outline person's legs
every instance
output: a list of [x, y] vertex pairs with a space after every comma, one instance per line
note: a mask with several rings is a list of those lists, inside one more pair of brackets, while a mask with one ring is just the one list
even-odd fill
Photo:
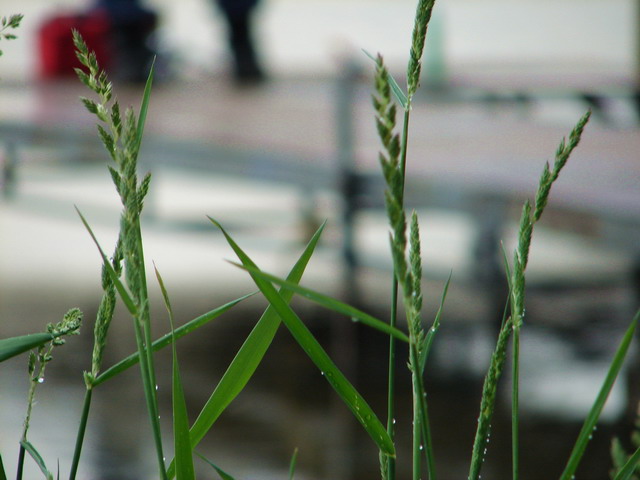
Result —
[[252, 34], [252, 9], [248, 8], [242, 11], [224, 11], [228, 29], [228, 40], [234, 63], [234, 75], [237, 82], [244, 83], [249, 83], [258, 82], [264, 79], [264, 74], [257, 57]]

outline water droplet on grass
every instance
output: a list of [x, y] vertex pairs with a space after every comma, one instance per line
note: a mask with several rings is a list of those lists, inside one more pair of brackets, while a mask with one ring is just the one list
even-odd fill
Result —
[[44, 378], [43, 377], [39, 377], [37, 380], [38, 383], [42, 384], [44, 382]]

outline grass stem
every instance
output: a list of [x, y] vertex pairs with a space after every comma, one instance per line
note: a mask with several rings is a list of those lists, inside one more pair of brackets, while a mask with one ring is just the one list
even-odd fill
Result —
[[79, 463], [88, 421], [88, 417], [92, 400], [92, 396], [93, 388], [87, 387], [85, 394], [81, 416], [77, 435], [72, 463], [70, 471], [69, 480], [75, 480]]

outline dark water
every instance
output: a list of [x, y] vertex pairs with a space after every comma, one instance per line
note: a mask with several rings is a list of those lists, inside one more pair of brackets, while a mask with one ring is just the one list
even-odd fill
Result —
[[[379, 477], [377, 450], [283, 326], [248, 387], [221, 417], [198, 450], [238, 479], [287, 478], [289, 461], [295, 448], [299, 449], [297, 478], [319, 479], [324, 478], [367, 479]], [[467, 476], [482, 384], [481, 371], [489, 361], [492, 333], [490, 326], [449, 318], [449, 324], [442, 327], [426, 377], [437, 470], [441, 479], [459, 479]], [[111, 479], [154, 478], [154, 460], [138, 369], [134, 369], [96, 390], [80, 478]], [[51, 469], [59, 457], [63, 474], [68, 468], [82, 395], [81, 371], [87, 365], [90, 351], [89, 336], [87, 331], [80, 339], [74, 339], [57, 354], [39, 393], [30, 435], [34, 444], [41, 447]], [[302, 306], [301, 315], [384, 422], [386, 407], [386, 337], [361, 326], [332, 317], [312, 307]], [[193, 420], [260, 313], [261, 303], [254, 301], [179, 343], [180, 360]], [[563, 418], [553, 404], [523, 408], [521, 423], [521, 478], [533, 480], [560, 475], [582, 423], [572, 416]], [[592, 328], [590, 341], [569, 331], [532, 326], [530, 338], [535, 341], [538, 357], [529, 357], [542, 368], [548, 366], [538, 358], [554, 356], [553, 344], [575, 353], [573, 362], [560, 358], [558, 366], [570, 384], [572, 369], [594, 367], [593, 389], [597, 389], [601, 367], [620, 337], [622, 324]], [[10, 361], [0, 377], [3, 423], [12, 427], [1, 434], [3, 459], [10, 472], [14, 466], [15, 440], [18, 436], [26, 387], [21, 359]], [[509, 382], [503, 379], [482, 478], [507, 478], [511, 476]], [[608, 477], [610, 440], [615, 433], [628, 437], [629, 424], [624, 422], [624, 405], [596, 430], [577, 478], [599, 480]], [[400, 347], [398, 358], [398, 396], [396, 416], [399, 478], [410, 478], [411, 400], [404, 353]], [[170, 356], [164, 351], [158, 355], [159, 391], [167, 449], [170, 449]], [[108, 363], [133, 349], [132, 341], [112, 340]], [[201, 461], [199, 478], [216, 478], [214, 473]], [[178, 312], [184, 319], [201, 312]], [[123, 330], [129, 319], [117, 319]], [[579, 384], [573, 391], [582, 396]]]

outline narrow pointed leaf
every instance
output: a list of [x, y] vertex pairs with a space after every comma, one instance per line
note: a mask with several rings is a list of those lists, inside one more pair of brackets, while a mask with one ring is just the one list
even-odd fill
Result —
[[640, 461], [640, 449], [639, 447], [618, 472], [614, 479], [615, 480], [629, 480], [635, 472], [637, 466]]
[[586, 448], [610, 392], [619, 373], [633, 338], [634, 334], [640, 315], [639, 310], [634, 317], [623, 338], [615, 354], [600, 391], [585, 421], [564, 471], [561, 476], [561, 480], [569, 480], [573, 477]]
[[[234, 300], [202, 315], [177, 328], [174, 333], [176, 339], [183, 337], [191, 332], [215, 319], [242, 301], [254, 295], [254, 292]], [[94, 387], [108, 380], [129, 368], [137, 364], [139, 360], [139, 355], [137, 352], [128, 356], [103, 372], [98, 376], [92, 384]], [[170, 332], [152, 343], [153, 352], [159, 350], [171, 344], [173, 340], [173, 336]]]
[[6, 472], [2, 461], [2, 457], [0, 454], [0, 480], [7, 480]]
[[195, 453], [201, 458], [213, 468], [214, 468], [222, 480], [235, 480], [234, 478], [205, 457], [200, 454], [197, 452]]
[[[271, 343], [280, 324], [280, 317], [270, 305], [265, 311], [249, 335], [246, 339], [208, 400], [191, 428], [191, 436], [192, 448], [196, 446], [235, 397], [242, 391], [257, 368]], [[286, 279], [292, 283], [299, 282], [316, 247], [324, 227], [322, 225], [312, 238]], [[289, 291], [283, 291], [282, 296], [289, 302], [294, 294]], [[174, 468], [174, 462], [169, 467], [168, 475], [173, 478]]]
[[408, 336], [400, 330], [362, 311], [331, 297], [301, 286], [265, 272], [253, 267], [241, 265], [231, 261], [232, 264], [264, 279], [277, 284], [317, 303], [322, 306], [331, 310], [351, 317], [354, 321], [358, 321], [378, 330], [393, 336], [398, 339], [408, 343], [410, 341]]
[[176, 344], [173, 312], [168, 294], [162, 277], [156, 266], [154, 265], [155, 274], [159, 284], [164, 302], [169, 316], [172, 340], [172, 395], [174, 439], [176, 474], [177, 480], [195, 480], [195, 474], [193, 460], [193, 452], [191, 446], [189, 432], [189, 424], [186, 404], [183, 387], [180, 375]]
[[432, 327], [427, 331], [420, 353], [420, 367], [422, 372], [424, 372], [429, 353], [434, 339], [439, 327], [444, 305], [448, 291], [452, 276], [452, 271], [450, 274], [445, 284], [438, 309]]
[[[265, 297], [274, 308], [295, 339], [320, 370], [357, 419], [365, 429], [383, 453], [389, 456], [395, 456], [395, 447], [386, 430], [371, 408], [336, 366], [313, 335], [272, 285], [256, 275], [251, 275], [254, 281]], [[255, 265], [218, 223], [212, 220], [221, 230], [229, 243], [237, 254], [244, 265], [249, 266]]]
[[293, 480], [294, 478], [295, 471], [297, 462], [298, 448], [295, 448], [290, 462], [289, 475], [289, 480]]
[[155, 68], [155, 59], [154, 57], [145, 86], [141, 103], [138, 120], [137, 129], [137, 145], [139, 150], [142, 141], [147, 115], [154, 76]]
[[0, 339], [0, 362], [4, 361], [15, 356], [42, 345], [50, 341], [55, 338], [52, 334], [46, 333], [35, 333], [37, 334], [32, 334], [8, 338], [4, 339]]
[[[408, 109], [409, 102], [407, 96], [392, 75], [388, 72], [388, 80], [391, 90], [398, 101], [404, 110]], [[372, 54], [367, 51], [363, 49], [363, 52], [373, 61], [377, 63], [377, 59]]]
[[31, 443], [23, 439], [20, 443], [26, 451], [32, 458], [36, 463], [47, 480], [53, 480], [53, 476], [48, 470], [43, 459], [39, 453]]
[[76, 210], [93, 241], [98, 249], [103, 260], [103, 263], [120, 296], [129, 312], [133, 315], [137, 315], [137, 309], [135, 303], [125, 287], [120, 280], [111, 263], [101, 247], [95, 235], [85, 218], [76, 206]]

